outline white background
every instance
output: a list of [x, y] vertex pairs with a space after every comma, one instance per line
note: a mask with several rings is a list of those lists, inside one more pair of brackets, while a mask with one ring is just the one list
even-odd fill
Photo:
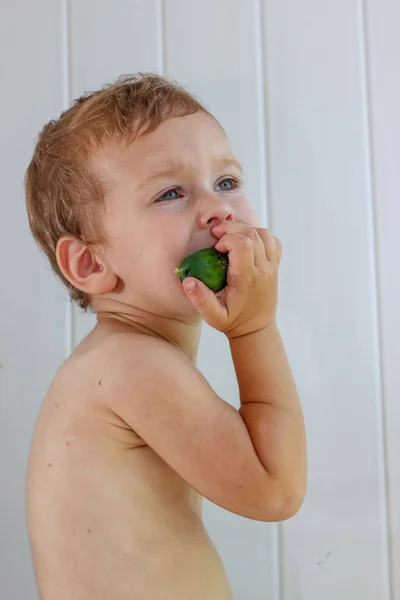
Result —
[[[394, 0], [137, 0], [1, 0], [0, 5], [0, 504], [0, 600], [33, 600], [37, 597], [25, 523], [25, 476], [31, 436], [39, 407], [55, 373], [75, 344], [94, 326], [94, 318], [73, 309], [28, 230], [22, 181], [39, 131], [48, 120], [58, 117], [74, 98], [123, 74], [154, 70], [176, 79], [201, 99], [227, 129], [234, 151], [244, 166], [247, 194], [262, 224], [283, 240], [278, 321], [300, 394], [306, 422], [309, 459], [309, 486], [303, 507], [295, 517], [281, 524], [260, 523], [241, 517], [204, 500], [204, 520], [223, 560], [237, 600], [400, 600], [400, 385], [399, 364], [400, 152], [399, 3]], [[204, 324], [198, 366], [219, 395], [238, 408], [240, 404], [232, 361], [225, 338]]]

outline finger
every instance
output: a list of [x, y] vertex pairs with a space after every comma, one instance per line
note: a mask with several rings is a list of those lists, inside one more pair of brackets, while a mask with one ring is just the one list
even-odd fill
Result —
[[[211, 290], [202, 282], [196, 278], [190, 277], [184, 279], [182, 283], [182, 287], [192, 304], [205, 321], [213, 327], [218, 327], [221, 322], [226, 318], [226, 308], [221, 303], [215, 293]], [[191, 282], [195, 283], [197, 287], [189, 287]]]
[[227, 233], [243, 233], [245, 229], [249, 228], [249, 224], [239, 222], [235, 221], [223, 221], [215, 225], [211, 228], [211, 232], [217, 237], [221, 237]]
[[254, 248], [254, 265], [258, 268], [262, 270], [267, 261], [275, 263], [277, 261], [275, 237], [270, 230], [265, 228], [249, 227], [249, 225], [244, 223], [228, 221], [224, 221], [211, 229], [218, 237], [228, 233], [235, 233], [245, 235], [252, 240]]
[[229, 263], [227, 275], [227, 280], [228, 284], [237, 287], [238, 278], [247, 282], [248, 276], [253, 273], [255, 267], [254, 260], [254, 244], [250, 237], [242, 234], [236, 234], [226, 233], [215, 246], [216, 250], [229, 253]]
[[263, 242], [268, 262], [275, 264], [277, 263], [277, 249], [276, 240], [277, 238], [273, 235], [271, 231], [267, 229], [259, 229], [258, 232]]
[[264, 240], [261, 234], [264, 230], [260, 228], [251, 228], [247, 228], [244, 233], [251, 239], [253, 243], [254, 257], [254, 263], [257, 268], [261, 269], [265, 266], [268, 261], [266, 253], [266, 249], [264, 244]]
[[279, 266], [281, 261], [282, 253], [282, 244], [281, 240], [277, 237], [275, 235], [275, 240], [276, 250], [277, 262], [279, 268]]
[[235, 233], [247, 236], [253, 241], [253, 247], [254, 259], [253, 264], [259, 268], [266, 264], [265, 263], [267, 259], [264, 243], [259, 234], [260, 229], [255, 227], [249, 227], [249, 225], [245, 223], [229, 221], [224, 221], [213, 227], [212, 231], [216, 236], [221, 238], [228, 233], [234, 234]]

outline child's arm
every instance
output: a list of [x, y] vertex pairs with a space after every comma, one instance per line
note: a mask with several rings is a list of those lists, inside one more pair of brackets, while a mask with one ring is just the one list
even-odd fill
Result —
[[260, 461], [270, 475], [280, 481], [285, 492], [284, 497], [289, 510], [298, 510], [303, 502], [307, 485], [307, 455], [305, 429], [302, 411], [293, 377], [278, 327], [274, 324], [257, 332], [228, 340], [230, 347], [240, 392], [241, 407], [239, 411], [245, 423]]
[[[182, 352], [163, 340], [146, 336], [122, 335], [113, 337], [103, 361], [98, 362], [99, 373], [102, 373], [102, 387], [96, 389], [100, 399], [121, 418], [176, 472], [193, 488], [214, 503], [232, 512], [251, 519], [267, 522], [282, 521], [292, 516], [299, 509], [299, 498], [283, 487], [286, 481], [268, 473], [258, 457], [245, 423], [238, 410], [217, 395], [204, 377]], [[297, 480], [292, 484], [298, 490]]]
[[[278, 271], [282, 254], [282, 243], [268, 229], [251, 227], [246, 224], [231, 220], [219, 223], [212, 228], [213, 236], [220, 238], [214, 249], [229, 255], [226, 286], [216, 295], [202, 282], [191, 276], [185, 279], [182, 285], [193, 305], [209, 325], [225, 334], [229, 342], [240, 390], [241, 407], [240, 411], [250, 435], [260, 461], [272, 479], [280, 482], [284, 502], [288, 507], [299, 508], [303, 502], [307, 484], [307, 464], [305, 430], [302, 412], [294, 381], [276, 323], [278, 295]], [[190, 292], [185, 284], [192, 281], [198, 286]]]

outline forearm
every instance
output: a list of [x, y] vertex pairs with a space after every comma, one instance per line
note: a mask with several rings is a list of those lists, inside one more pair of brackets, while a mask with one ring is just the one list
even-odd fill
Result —
[[259, 459], [268, 473], [282, 482], [282, 489], [286, 497], [293, 495], [302, 502], [305, 494], [307, 483], [307, 455], [305, 429], [302, 411], [294, 379], [277, 324], [255, 333], [229, 340], [230, 348], [240, 391], [241, 406], [239, 410], [248, 430]]

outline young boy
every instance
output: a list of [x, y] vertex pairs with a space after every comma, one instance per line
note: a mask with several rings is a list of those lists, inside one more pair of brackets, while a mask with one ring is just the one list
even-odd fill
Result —
[[[27, 479], [27, 522], [40, 600], [232, 600], [233, 596], [222, 562], [202, 522], [202, 496], [229, 511], [258, 521], [275, 522], [293, 517], [304, 501], [307, 476], [305, 428], [299, 398], [277, 325], [278, 271], [282, 249], [280, 241], [258, 223], [242, 188], [241, 169], [220, 123], [180, 85], [152, 73], [124, 76], [103, 89], [80, 98], [56, 120], [44, 126], [26, 175], [25, 186], [30, 229], [72, 298], [85, 311], [89, 308], [97, 314], [97, 324], [57, 371], [40, 410], [32, 442]], [[228, 338], [240, 391], [241, 408], [237, 410], [216, 394], [196, 366], [202, 319]], [[181, 282], [174, 270], [187, 254], [212, 246], [229, 256], [227, 286], [216, 294], [198, 279], [194, 291], [188, 289], [193, 277]]]

